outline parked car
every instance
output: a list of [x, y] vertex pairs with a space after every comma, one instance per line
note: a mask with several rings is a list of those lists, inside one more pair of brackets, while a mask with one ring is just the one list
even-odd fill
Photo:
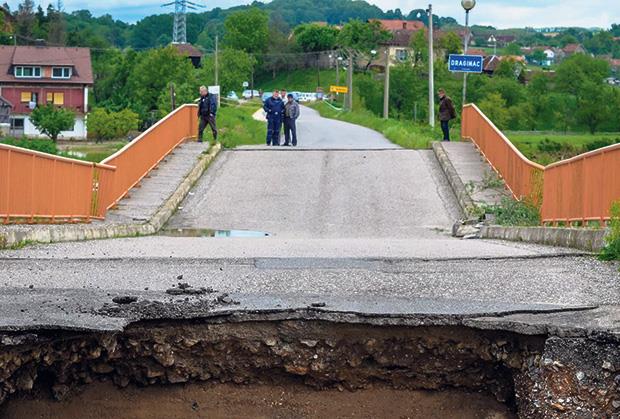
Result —
[[299, 102], [308, 102], [315, 101], [317, 100], [316, 93], [309, 93], [305, 92], [299, 94]]
[[246, 99], [251, 99], [252, 97], [256, 97], [256, 98], [260, 97], [260, 92], [259, 94], [258, 90], [244, 90], [242, 94], [242, 96]]
[[261, 98], [264, 103], [269, 97], [270, 97], [274, 94], [269, 92], [268, 92], [264, 92], [266, 93], [263, 93], [262, 98]]
[[239, 101], [239, 98], [235, 91], [230, 91], [226, 97], [226, 98], [230, 100]]

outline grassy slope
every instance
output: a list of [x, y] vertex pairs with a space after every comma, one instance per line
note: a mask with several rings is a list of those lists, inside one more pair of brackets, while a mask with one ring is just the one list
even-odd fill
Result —
[[418, 125], [408, 121], [403, 121], [391, 119], [385, 120], [366, 110], [355, 110], [351, 112], [344, 112], [335, 110], [324, 103], [317, 103], [312, 105], [323, 117], [345, 121], [373, 129], [383, 134], [386, 138], [402, 147], [412, 149], [422, 149], [429, 148], [431, 142], [441, 137], [437, 131], [425, 126]]
[[[606, 142], [620, 142], [620, 133], [601, 133], [592, 135], [584, 133], [564, 133], [514, 132], [506, 132], [507, 137], [529, 158], [542, 164], [546, 165], [565, 158], [569, 158], [587, 151], [586, 146], [595, 142], [604, 144]], [[556, 153], [550, 153], [539, 149], [541, 143], [546, 140], [552, 141], [563, 145], [563, 150]]]
[[217, 120], [219, 132], [219, 139], [223, 146], [227, 148], [233, 148], [240, 145], [244, 145], [263, 144], [265, 140], [265, 133], [266, 131], [265, 124], [252, 118], [253, 113], [260, 108], [260, 102], [252, 102], [246, 104], [240, 105], [222, 106], [218, 114]]

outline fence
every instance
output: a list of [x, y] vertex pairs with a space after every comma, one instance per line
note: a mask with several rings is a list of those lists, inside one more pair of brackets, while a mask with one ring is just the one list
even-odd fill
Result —
[[112, 207], [151, 170], [177, 146], [195, 133], [197, 125], [196, 105], [184, 105], [171, 113], [122, 149], [99, 164], [60, 157], [16, 147], [0, 144], [0, 218], [3, 223], [16, 222], [46, 222], [89, 221], [93, 218], [103, 218], [107, 210]]
[[615, 145], [587, 153], [576, 157], [547, 166], [545, 170], [544, 187], [544, 199], [541, 213], [543, 222], [549, 223], [566, 222], [604, 221], [610, 218], [610, 210], [612, 203], [620, 198], [620, 145]]
[[536, 204], [541, 204], [542, 182], [544, 167], [527, 159], [484, 114], [473, 103], [463, 107], [462, 124], [462, 136], [471, 140], [494, 169], [504, 180], [508, 188], [516, 199], [528, 198]]
[[487, 160], [502, 177], [515, 198], [532, 197], [541, 208], [541, 218], [544, 223], [600, 221], [609, 220], [611, 204], [620, 198], [620, 145], [614, 145], [587, 153], [544, 167], [528, 160], [516, 148], [475, 105], [466, 105], [463, 110], [462, 137], [471, 139]]

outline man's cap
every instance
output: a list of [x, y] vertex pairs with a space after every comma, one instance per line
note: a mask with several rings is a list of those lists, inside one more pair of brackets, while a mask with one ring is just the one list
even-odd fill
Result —
[[293, 95], [289, 93], [287, 96], [287, 98], [293, 98]]

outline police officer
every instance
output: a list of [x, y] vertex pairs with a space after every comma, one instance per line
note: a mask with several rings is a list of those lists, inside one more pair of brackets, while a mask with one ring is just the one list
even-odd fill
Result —
[[274, 90], [273, 95], [266, 100], [265, 100], [263, 108], [266, 113], [268, 124], [266, 143], [269, 146], [280, 146], [280, 141], [279, 139], [281, 126], [283, 121], [284, 103], [280, 97], [278, 90]]
[[198, 105], [199, 128], [198, 139], [199, 144], [203, 142], [203, 134], [207, 125], [210, 125], [215, 143], [217, 140], [218, 133], [216, 125], [217, 101], [215, 95], [209, 93], [207, 88], [204, 86], [200, 86], [200, 97]]

